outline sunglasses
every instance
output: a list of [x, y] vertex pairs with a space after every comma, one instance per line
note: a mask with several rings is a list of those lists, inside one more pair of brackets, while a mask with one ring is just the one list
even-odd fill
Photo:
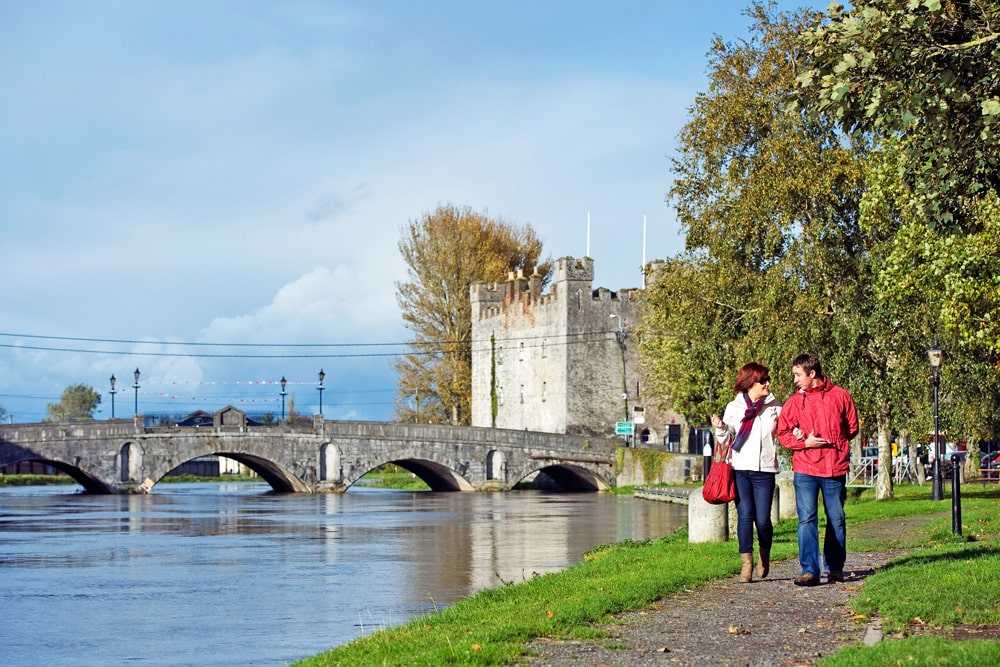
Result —
[[770, 382], [770, 376], [766, 376], [757, 381], [760, 384], [766, 384]]

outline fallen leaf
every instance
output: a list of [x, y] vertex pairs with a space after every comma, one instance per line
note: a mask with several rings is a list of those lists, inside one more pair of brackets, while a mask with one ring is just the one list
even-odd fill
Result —
[[547, 617], [554, 617], [554, 613], [550, 610], [547, 610], [546, 613]]
[[662, 647], [657, 649], [657, 652], [663, 653], [667, 653], [670, 652], [670, 649], [666, 647]]
[[808, 632], [807, 628], [799, 628], [797, 632], [801, 634], [803, 633], [807, 633]]
[[478, 651], [482, 650], [482, 649], [481, 645], [477, 644], [473, 644], [471, 647], [473, 651]]

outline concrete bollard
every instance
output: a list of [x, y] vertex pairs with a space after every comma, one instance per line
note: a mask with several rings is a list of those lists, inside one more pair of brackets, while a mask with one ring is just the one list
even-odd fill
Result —
[[717, 542], [726, 542], [729, 538], [728, 508], [732, 503], [713, 505], [704, 500], [702, 494], [702, 488], [698, 488], [689, 494], [688, 505], [688, 530], [690, 543]]
[[[795, 499], [794, 482], [794, 473], [791, 471], [785, 471], [777, 474], [776, 479], [776, 498], [780, 498], [777, 516], [780, 519], [797, 518], [797, 507]], [[772, 521], [774, 518], [774, 512], [772, 509]]]

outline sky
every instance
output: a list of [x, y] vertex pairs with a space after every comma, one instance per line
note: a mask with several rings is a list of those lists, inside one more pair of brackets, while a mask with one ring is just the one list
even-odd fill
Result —
[[[548, 257], [593, 257], [596, 288], [640, 287], [642, 262], [682, 252], [683, 238], [667, 196], [679, 132], [698, 93], [707, 89], [706, 56], [715, 35], [732, 41], [746, 35], [746, 0], [512, 0], [490, 3], [453, 0], [1, 0], [0, 10], [0, 403], [13, 423], [38, 422], [67, 386], [84, 383], [103, 394], [96, 419], [140, 413], [180, 415], [234, 405], [254, 414], [282, 412], [279, 378], [287, 378], [286, 408], [310, 415], [322, 410], [327, 419], [390, 420], [396, 393], [392, 361], [409, 339], [396, 302], [396, 284], [407, 276], [397, 247], [402, 226], [447, 203], [534, 228]], [[782, 2], [779, 8], [822, 7], [826, 2]]]

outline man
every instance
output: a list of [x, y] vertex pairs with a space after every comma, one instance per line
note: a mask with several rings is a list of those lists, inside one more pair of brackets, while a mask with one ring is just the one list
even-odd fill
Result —
[[778, 438], [781, 445], [793, 452], [794, 485], [798, 516], [798, 536], [799, 556], [802, 574], [793, 581], [798, 586], [812, 586], [820, 583], [820, 553], [818, 531], [818, 494], [822, 491], [826, 520], [823, 554], [829, 573], [829, 582], [844, 582], [843, 570], [846, 557], [846, 524], [844, 506], [850, 457], [850, 441], [858, 434], [859, 426], [855, 405], [850, 394], [824, 376], [819, 359], [815, 354], [801, 354], [792, 361], [792, 371], [797, 390], [784, 404], [778, 420]]

